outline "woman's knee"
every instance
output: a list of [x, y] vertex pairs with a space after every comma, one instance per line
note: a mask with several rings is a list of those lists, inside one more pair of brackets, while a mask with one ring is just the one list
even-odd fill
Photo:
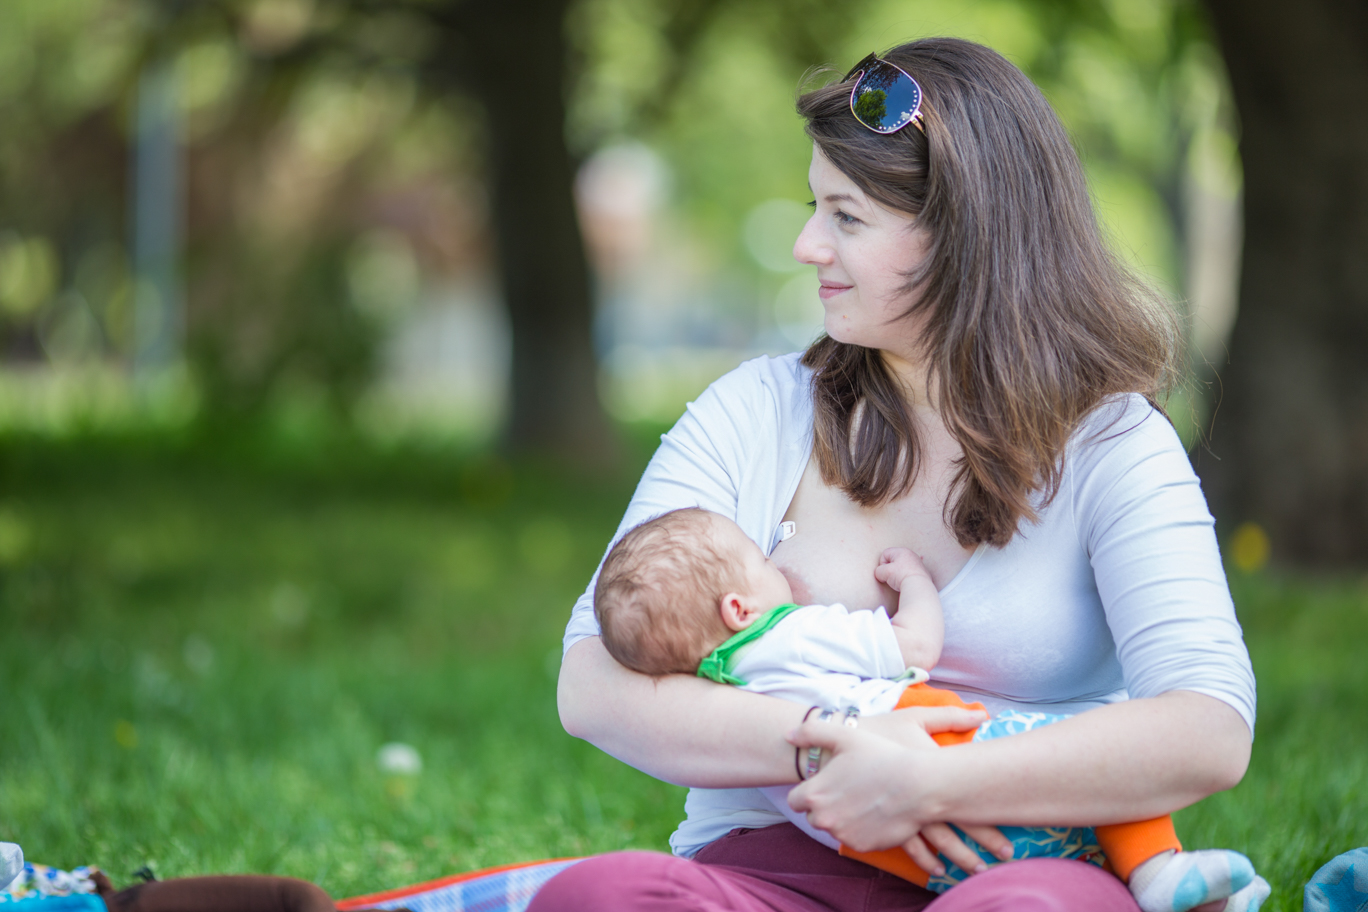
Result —
[[1138, 912], [1138, 907], [1124, 884], [1116, 877], [1095, 866], [1074, 860], [1054, 859], [1029, 859], [994, 866], [984, 873], [973, 876], [946, 892], [927, 908], [927, 912]]
[[689, 901], [688, 897], [699, 889], [706, 891], [708, 878], [701, 865], [663, 853], [640, 851], [623, 851], [589, 858], [575, 864], [556, 875], [539, 890], [526, 912], [661, 912], [699, 908], [697, 901]]

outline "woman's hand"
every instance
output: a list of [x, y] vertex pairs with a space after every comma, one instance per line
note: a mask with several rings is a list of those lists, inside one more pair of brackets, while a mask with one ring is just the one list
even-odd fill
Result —
[[[937, 851], [969, 873], [985, 869], [984, 861], [947, 825], [937, 820], [933, 794], [924, 786], [932, 756], [917, 748], [938, 747], [926, 731], [971, 730], [984, 720], [984, 714], [950, 707], [937, 707], [870, 717], [866, 723], [901, 716], [877, 735], [862, 723], [860, 730], [812, 720], [790, 735], [789, 740], [799, 748], [818, 746], [831, 755], [818, 774], [789, 793], [790, 806], [806, 814], [813, 826], [827, 831], [855, 851], [870, 851], [901, 845], [918, 865], [936, 876], [945, 872]], [[993, 826], [961, 827], [978, 843], [1004, 860], [1012, 858], [1012, 844]], [[880, 735], [893, 733], [902, 743]]]
[[887, 713], [860, 717], [859, 730], [873, 733], [907, 748], [916, 749], [933, 749], [939, 747], [930, 735], [943, 732], [962, 732], [973, 731], [988, 718], [987, 713], [953, 706], [911, 707]]

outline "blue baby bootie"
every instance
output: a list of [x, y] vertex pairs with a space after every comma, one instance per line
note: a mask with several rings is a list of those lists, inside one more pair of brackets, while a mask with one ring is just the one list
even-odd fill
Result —
[[1304, 894], [1304, 912], [1368, 912], [1368, 846], [1341, 854], [1319, 869], [1307, 884]]

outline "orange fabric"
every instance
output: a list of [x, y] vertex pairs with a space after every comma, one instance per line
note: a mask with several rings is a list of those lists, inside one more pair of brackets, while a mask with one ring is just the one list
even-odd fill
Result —
[[920, 868], [901, 847], [869, 852], [856, 852], [843, 844], [840, 848], [840, 855], [857, 860], [925, 888], [929, 881], [929, 874]]
[[1135, 868], [1153, 856], [1168, 850], [1182, 851], [1182, 846], [1176, 834], [1171, 816], [1165, 815], [1154, 819], [1093, 827], [1098, 841], [1112, 869], [1123, 881], [1127, 882]]
[[[950, 691], [932, 687], [924, 682], [906, 687], [895, 708], [949, 706], [987, 713], [986, 707], [981, 703], [966, 703], [956, 694]], [[942, 746], [971, 742], [976, 731], [972, 729], [964, 732], [941, 732], [932, 736], [935, 741]]]
[[[1168, 815], [1143, 821], [1099, 826], [1093, 828], [1110, 867], [1123, 881], [1127, 881], [1135, 868], [1144, 861], [1163, 851], [1171, 849], [1182, 851], [1171, 819]], [[895, 848], [871, 852], [857, 852], [841, 845], [840, 855], [856, 859], [924, 887], [929, 882], [929, 875], [918, 866], [902, 848]], [[982, 703], [966, 703], [955, 693], [922, 683], [905, 688], [895, 709], [917, 706], [951, 706], [986, 712]], [[943, 732], [931, 736], [939, 745], [946, 746], [971, 742], [975, 732], [971, 730], [966, 732]]]

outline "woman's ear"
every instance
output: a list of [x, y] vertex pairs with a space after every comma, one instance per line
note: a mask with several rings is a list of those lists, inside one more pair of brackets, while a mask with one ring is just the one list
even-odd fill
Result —
[[761, 613], [751, 599], [736, 592], [730, 592], [720, 597], [719, 608], [721, 618], [726, 627], [735, 633], [749, 626]]

